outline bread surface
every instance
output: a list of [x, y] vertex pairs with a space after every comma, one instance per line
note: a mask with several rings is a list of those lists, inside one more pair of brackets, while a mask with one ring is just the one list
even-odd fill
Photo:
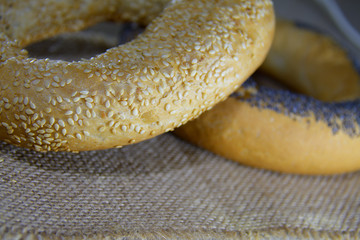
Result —
[[260, 69], [297, 92], [311, 96], [323, 101], [346, 101], [360, 98], [360, 69], [356, 69], [356, 66], [348, 53], [337, 43], [329, 36], [306, 26], [297, 24], [284, 20], [278, 20], [276, 26], [276, 31], [271, 49], [266, 59]]
[[[172, 1], [161, 11], [164, 1], [153, 1], [161, 7], [148, 9], [149, 1], [106, 1], [102, 2], [87, 0], [77, 2], [65, 1], [32, 0], [28, 6], [28, 1], [18, 1], [2, 3], [5, 14], [1, 20], [3, 24], [0, 30], [1, 57], [0, 62], [0, 138], [12, 144], [41, 151], [76, 151], [93, 150], [117, 147], [141, 141], [171, 130], [196, 117], [224, 99], [254, 72], [262, 62], [271, 44], [274, 28], [274, 18], [272, 2], [268, 0], [233, 0], [219, 1], [191, 0]], [[90, 59], [72, 62], [57, 60], [29, 58], [23, 47], [31, 42], [69, 30], [77, 30], [95, 22], [106, 20], [132, 20], [146, 23], [153, 19], [144, 32], [130, 42], [108, 50], [104, 53]]]
[[306, 174], [331, 174], [349, 172], [360, 169], [360, 116], [357, 109], [360, 104], [360, 100], [346, 103], [326, 103], [298, 94], [283, 90], [277, 90], [266, 87], [256, 87], [252, 86], [239, 89], [227, 100], [217, 105], [211, 110], [203, 114], [198, 118], [175, 130], [178, 136], [199, 146], [227, 158], [249, 166], [287, 173]]

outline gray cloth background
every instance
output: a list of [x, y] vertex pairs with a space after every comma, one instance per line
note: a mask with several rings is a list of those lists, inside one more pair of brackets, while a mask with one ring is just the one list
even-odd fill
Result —
[[75, 236], [99, 238], [110, 236], [134, 238], [171, 238], [218, 239], [247, 237], [272, 238], [290, 236], [302, 238], [309, 237], [317, 238], [324, 237], [359, 237], [360, 211], [360, 172], [326, 177], [316, 176], [303, 176], [282, 174], [249, 168], [227, 160], [191, 145], [169, 134], [165, 134], [154, 139], [124, 148], [75, 154], [67, 153], [39, 153], [1, 144], [1, 194], [0, 198], [1, 234], [9, 236], [16, 233], [40, 235], [52, 239], [56, 236], [67, 237]]
[[[119, 149], [85, 152], [79, 154], [67, 153], [40, 153], [0, 143], [0, 238], [5, 239], [242, 239], [360, 239], [360, 172], [330, 176], [306, 176], [283, 174], [246, 167], [203, 150], [183, 141], [168, 133], [144, 142]], [[113, 38], [92, 38], [93, 43], [88, 47], [82, 43], [84, 35], [73, 35], [33, 47], [32, 54], [41, 52], [44, 46], [51, 51], [47, 53], [53, 57], [70, 58], [95, 54], [104, 50], [104, 46], [115, 44]], [[278, 1], [274, 3], [279, 15], [289, 15], [292, 20], [302, 16], [308, 20], [312, 19], [337, 33], [324, 14], [309, 1]], [[301, 14], [301, 11], [309, 12], [310, 15]]]

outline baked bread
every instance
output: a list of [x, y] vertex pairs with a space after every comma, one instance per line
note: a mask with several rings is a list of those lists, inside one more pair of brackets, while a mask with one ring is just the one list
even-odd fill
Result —
[[294, 93], [287, 90], [276, 89], [265, 86], [259, 86], [254, 82], [250, 82], [233, 93], [229, 99], [217, 105], [210, 111], [204, 113], [198, 118], [175, 130], [176, 135], [196, 145], [232, 160], [247, 165], [286, 173], [307, 174], [331, 174], [348, 172], [360, 169], [360, 113], [357, 108], [360, 104], [360, 100], [343, 103], [326, 103], [304, 95]]
[[344, 101], [356, 99], [360, 97], [360, 70], [356, 66], [347, 52], [330, 37], [304, 24], [295, 23], [284, 20], [278, 20], [276, 26], [276, 32], [271, 49], [266, 59], [260, 69], [284, 84], [293, 90], [316, 98], [323, 101]]
[[3, 11], [0, 32], [0, 139], [12, 144], [41, 151], [83, 151], [119, 147], [141, 141], [171, 130], [196, 117], [227, 97], [255, 71], [263, 61], [271, 44], [274, 28], [274, 18], [272, 2], [268, 0], [226, 0], [222, 1], [210, 0], [181, 0], [169, 2], [165, 9], [151, 22], [144, 32], [130, 42], [111, 49], [90, 59], [72, 62], [57, 60], [29, 58], [23, 47], [27, 44], [69, 30], [73, 31], [102, 20], [131, 20], [146, 24], [160, 12], [158, 7], [147, 8], [151, 2], [163, 7], [164, 1], [106, 1], [84, 0], [75, 2], [68, 0], [61, 1], [51, 0], [6, 1], [0, 4]]

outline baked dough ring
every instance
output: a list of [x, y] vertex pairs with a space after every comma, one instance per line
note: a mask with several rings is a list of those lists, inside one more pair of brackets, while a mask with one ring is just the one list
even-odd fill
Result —
[[[360, 114], [358, 110], [360, 100], [356, 100], [342, 103], [326, 103], [304, 95], [293, 93], [285, 90], [270, 88], [265, 85], [260, 87], [252, 80], [239, 89], [227, 100], [202, 115], [197, 119], [183, 126], [175, 131], [177, 135], [195, 144], [225, 157], [247, 165], [288, 173], [309, 174], [328, 174], [348, 172], [360, 169]], [[331, 100], [340, 100], [357, 98], [359, 91], [359, 75], [344, 51], [329, 38], [315, 32], [298, 27], [289, 22], [278, 20], [273, 45], [269, 54], [261, 68], [282, 80], [283, 83], [288, 84], [297, 89], [320, 99]]]
[[293, 93], [286, 90], [278, 90], [264, 86], [259, 87], [253, 83], [245, 83], [245, 86], [240, 88], [225, 101], [217, 105], [210, 111], [204, 113], [198, 118], [174, 131], [177, 135], [195, 144], [227, 158], [250, 166], [288, 173], [307, 174], [329, 174], [349, 172], [360, 169], [360, 114], [358, 110], [360, 100], [343, 103], [325, 103], [303, 95]]
[[0, 31], [13, 40], [17, 40], [20, 46], [24, 46], [36, 41], [53, 36], [62, 32], [77, 31], [96, 23], [108, 20], [121, 21], [128, 21], [146, 25], [162, 12], [170, 0], [102, 0], [101, 2], [93, 0], [79, 0], [75, 1], [65, 0], [61, 1], [51, 0], [33, 0], [29, 1], [23, 0], [7, 0], [0, 2], [1, 10]]
[[[75, 151], [92, 150], [118, 147], [144, 140], [170, 130], [194, 118], [228, 96], [233, 91], [261, 64], [271, 44], [274, 26], [273, 6], [271, 0], [223, 0], [184, 0], [172, 1], [159, 16], [147, 27], [146, 31], [129, 43], [110, 49], [104, 53], [90, 59], [74, 62], [55, 60], [29, 58], [22, 47], [36, 40], [68, 30], [75, 30], [98, 21], [120, 19], [123, 3], [133, 6], [131, 1], [105, 1], [85, 0], [80, 2], [64, 1], [27, 1], [17, 1], [2, 3], [2, 28], [0, 34], [0, 112], [0, 138], [15, 145], [34, 149], [40, 151]], [[133, 12], [147, 17], [142, 10]]]
[[297, 24], [283, 20], [277, 20], [276, 31], [271, 49], [265, 61], [262, 65], [260, 69], [291, 88], [299, 92], [316, 98], [323, 101], [340, 101], [353, 100], [360, 97], [360, 76], [359, 71], [349, 58], [347, 53], [333, 40], [329, 37], [303, 24]]

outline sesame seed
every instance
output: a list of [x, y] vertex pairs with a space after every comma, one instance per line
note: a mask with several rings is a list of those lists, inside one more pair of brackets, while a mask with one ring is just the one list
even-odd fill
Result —
[[92, 109], [93, 108], [93, 104], [89, 102], [86, 102], [85, 104], [88, 108]]
[[39, 134], [44, 134], [45, 132], [45, 130], [41, 129], [37, 131]]
[[109, 111], [107, 115], [108, 119], [109, 118], [113, 117], [114, 113], [114, 111]]
[[75, 135], [77, 139], [81, 140], [82, 139], [82, 135], [79, 133], [78, 133]]
[[108, 125], [109, 127], [113, 127], [115, 123], [115, 121], [113, 120], [111, 120]]
[[94, 99], [90, 97], [86, 97], [85, 100], [86, 101], [91, 103], [95, 100]]
[[72, 118], [68, 118], [67, 121], [71, 126], [74, 126], [75, 124], [74, 120]]
[[122, 124], [121, 129], [124, 133], [125, 132], [127, 131], [127, 126], [123, 125]]
[[17, 104], [19, 99], [16, 95], [13, 99], [13, 104]]
[[135, 129], [135, 131], [139, 133], [141, 129], [141, 127], [140, 126], [136, 126]]
[[165, 106], [165, 110], [168, 111], [169, 111], [171, 106], [170, 105], [168, 102]]
[[107, 108], [110, 108], [111, 104], [110, 106], [110, 101], [108, 99], [105, 104], [106, 109]]
[[25, 112], [26, 114], [31, 115], [35, 113], [30, 109], [26, 109]]
[[100, 126], [98, 130], [100, 131], [98, 132], [103, 132], [107, 129], [106, 128], [105, 126], [101, 126], [101, 128]]
[[40, 80], [38, 79], [34, 80], [32, 82], [33, 85], [36, 85], [40, 83]]
[[27, 97], [25, 97], [23, 102], [25, 106], [26, 105], [29, 103], [29, 98]]
[[139, 112], [137, 108], [136, 108], [132, 110], [132, 114], [135, 116], [138, 116], [139, 114]]
[[58, 119], [58, 123], [61, 127], [65, 127], [65, 122], [64, 121], [60, 119], [59, 121]]
[[41, 122], [39, 119], [37, 122], [39, 121], [39, 124], [42, 128], [46, 123], [46, 119], [42, 119]]
[[116, 128], [118, 128], [121, 124], [121, 122], [116, 122], [114, 126]]
[[79, 105], [76, 109], [76, 113], [79, 114], [81, 114], [82, 110], [80, 106]]
[[39, 116], [36, 112], [32, 117], [32, 121], [35, 122], [38, 118]]
[[5, 110], [6, 109], [7, 110], [11, 108], [11, 104], [7, 103], [4, 105]]

